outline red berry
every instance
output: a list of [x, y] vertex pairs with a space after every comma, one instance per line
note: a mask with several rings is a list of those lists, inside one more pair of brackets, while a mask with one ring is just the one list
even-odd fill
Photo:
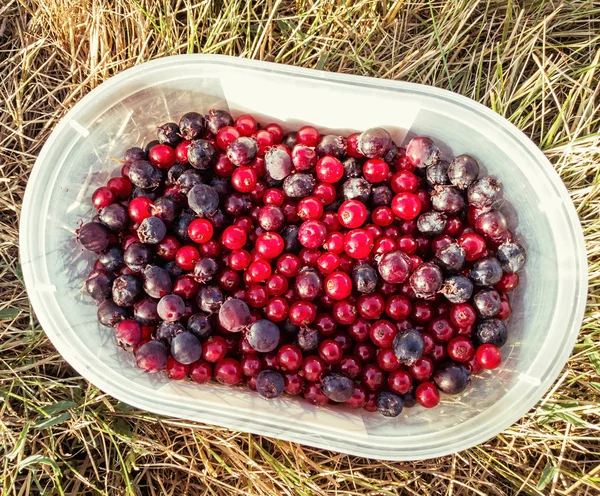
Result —
[[107, 184], [107, 186], [118, 198], [123, 199], [127, 198], [131, 195], [132, 189], [132, 185], [129, 179], [125, 177], [116, 177], [110, 179]]
[[187, 140], [183, 140], [176, 146], [175, 151], [176, 159], [181, 163], [188, 163], [188, 151], [191, 141]]
[[357, 309], [360, 316], [366, 319], [374, 320], [379, 318], [385, 310], [385, 300], [381, 295], [377, 293], [365, 294], [360, 296], [357, 301]]
[[284, 240], [279, 234], [272, 232], [268, 232], [260, 235], [256, 240], [255, 245], [256, 249], [261, 256], [267, 259], [272, 259], [278, 257], [283, 252], [284, 246]]
[[208, 220], [204, 219], [195, 219], [189, 224], [188, 229], [188, 234], [191, 240], [195, 242], [200, 244], [205, 243], [211, 239], [214, 231], [213, 226]]
[[325, 243], [325, 248], [329, 252], [339, 255], [344, 252], [344, 234], [337, 232], [330, 232], [327, 236]]
[[371, 218], [374, 223], [379, 226], [386, 227], [392, 225], [395, 219], [392, 209], [386, 206], [379, 206], [372, 211]]
[[227, 150], [228, 145], [235, 140], [241, 136], [240, 132], [235, 128], [231, 126], [223, 126], [218, 132], [216, 136], [216, 141], [218, 146], [223, 150]]
[[382, 388], [385, 383], [386, 378], [384, 373], [378, 365], [374, 364], [368, 364], [364, 366], [361, 375], [361, 380], [367, 389], [372, 391], [376, 391]]
[[277, 261], [277, 271], [285, 277], [290, 278], [294, 277], [298, 274], [301, 267], [301, 263], [299, 258], [296, 255], [287, 253], [282, 255]]
[[258, 125], [255, 119], [250, 115], [242, 115], [235, 120], [234, 126], [239, 132], [241, 136], [250, 136], [257, 132]]
[[373, 252], [377, 255], [382, 255], [389, 252], [398, 249], [397, 245], [393, 239], [387, 237], [383, 237], [378, 239], [374, 242]]
[[279, 124], [274, 123], [270, 123], [265, 126], [264, 129], [272, 134], [274, 141], [275, 144], [280, 144], [284, 136], [284, 134], [283, 130]]
[[375, 347], [372, 343], [364, 342], [362, 343], [357, 343], [353, 350], [353, 354], [360, 358], [364, 363], [370, 363], [375, 359], [376, 351]]
[[500, 351], [495, 345], [489, 344], [483, 344], [477, 349], [475, 357], [477, 362], [482, 368], [490, 370], [497, 368], [501, 364], [502, 358]]
[[500, 281], [495, 285], [496, 289], [503, 292], [508, 292], [514, 290], [518, 286], [519, 282], [519, 275], [516, 273], [504, 273]]
[[149, 160], [153, 165], [161, 169], [167, 169], [173, 166], [176, 160], [175, 150], [169, 146], [165, 144], [158, 144], [151, 148], [148, 154]]
[[428, 329], [432, 337], [436, 342], [443, 343], [450, 341], [454, 335], [455, 331], [451, 325], [449, 319], [442, 316], [438, 316], [431, 320], [428, 326]]
[[238, 361], [232, 358], [224, 358], [216, 363], [214, 370], [214, 378], [220, 383], [226, 385], [231, 386], [241, 383], [243, 377], [241, 365]]
[[265, 205], [270, 205], [281, 206], [285, 199], [284, 193], [280, 190], [275, 188], [270, 189], [266, 190], [263, 196], [263, 201]]
[[183, 275], [176, 279], [173, 285], [172, 293], [178, 295], [184, 299], [189, 300], [196, 296], [198, 288], [198, 282], [190, 275]]
[[329, 296], [335, 300], [342, 300], [348, 297], [352, 291], [352, 282], [349, 276], [343, 272], [337, 271], [328, 275], [325, 280], [325, 290], [328, 296]]
[[377, 362], [379, 366], [383, 371], [390, 372], [398, 370], [400, 368], [401, 364], [391, 348], [383, 348], [378, 350], [377, 355]]
[[367, 160], [363, 166], [363, 175], [365, 179], [371, 183], [378, 183], [386, 180], [389, 174], [389, 166], [385, 161], [380, 159], [374, 158]]
[[394, 193], [407, 192], [414, 192], [418, 189], [419, 181], [417, 177], [413, 172], [407, 170], [403, 170], [394, 174], [391, 179], [390, 185]]
[[296, 142], [311, 147], [316, 147], [320, 140], [320, 136], [318, 132], [314, 127], [310, 126], [304, 126], [299, 129], [296, 134]]
[[357, 228], [363, 225], [367, 218], [367, 210], [364, 204], [357, 200], [348, 200], [341, 205], [338, 211], [338, 217], [340, 222], [344, 227], [352, 229], [353, 228]]
[[333, 339], [328, 339], [321, 342], [318, 348], [318, 353], [322, 360], [327, 364], [335, 364], [339, 362], [342, 358], [342, 354], [343, 354], [341, 346]]
[[150, 210], [153, 205], [151, 200], [146, 197], [140, 196], [131, 200], [128, 207], [128, 213], [132, 220], [136, 223], [141, 223], [145, 219], [152, 216]]
[[303, 396], [306, 400], [313, 404], [317, 406], [322, 406], [326, 405], [329, 401], [327, 397], [322, 391], [321, 386], [314, 383], [309, 383], [306, 387], [304, 391]]
[[175, 380], [180, 380], [186, 378], [188, 375], [189, 369], [189, 365], [180, 363], [171, 356], [167, 359], [166, 371], [169, 378]]
[[316, 167], [316, 174], [318, 179], [323, 182], [332, 184], [341, 180], [344, 173], [344, 168], [342, 163], [336, 158], [332, 156], [325, 156], [318, 160]]
[[292, 395], [299, 395], [302, 391], [304, 387], [304, 378], [297, 372], [285, 372], [284, 375], [284, 390], [287, 394]]
[[382, 348], [391, 348], [395, 337], [398, 331], [396, 327], [390, 322], [386, 320], [379, 320], [371, 326], [370, 333], [370, 337], [372, 342], [376, 345]]
[[259, 357], [253, 353], [242, 355], [240, 363], [243, 375], [250, 377], [257, 375], [262, 369], [262, 363]]
[[433, 362], [429, 357], [423, 356], [415, 361], [409, 368], [409, 370], [413, 378], [418, 381], [425, 381], [429, 379], [432, 375], [434, 371], [434, 366]]
[[422, 206], [421, 201], [416, 194], [407, 192], [401, 192], [394, 197], [392, 201], [391, 207], [395, 215], [401, 219], [406, 220], [411, 220], [416, 218], [420, 214]]
[[298, 171], [304, 171], [312, 169], [316, 165], [317, 161], [317, 155], [315, 150], [311, 147], [302, 144], [297, 144], [293, 149], [291, 155], [294, 166]]
[[343, 357], [337, 366], [337, 369], [343, 374], [348, 377], [352, 379], [356, 379], [359, 375], [362, 369], [362, 363], [358, 357], [348, 355]]
[[404, 394], [408, 392], [412, 387], [412, 378], [410, 374], [404, 369], [399, 369], [391, 372], [388, 376], [387, 380], [388, 386], [393, 393], [400, 394]]
[[319, 182], [313, 190], [312, 195], [320, 200], [324, 205], [328, 205], [332, 203], [336, 198], [336, 190], [334, 185], [324, 182]]
[[364, 342], [369, 338], [370, 334], [370, 330], [371, 324], [365, 319], [361, 318], [357, 318], [353, 323], [348, 326], [348, 332], [351, 338], [357, 343]]
[[192, 363], [189, 367], [189, 374], [192, 380], [197, 383], [202, 384], [206, 383], [211, 379], [212, 375], [212, 367], [209, 363], [204, 360], [200, 359]]
[[258, 147], [257, 153], [259, 157], [262, 157], [267, 149], [275, 144], [274, 138], [272, 134], [266, 130], [259, 130], [254, 134], [254, 138], [257, 143]]
[[294, 371], [299, 370], [302, 365], [303, 361], [302, 351], [297, 346], [288, 344], [289, 345], [284, 345], [278, 350], [277, 355], [278, 361], [282, 370], [290, 371]]
[[231, 269], [236, 270], [244, 270], [250, 265], [251, 261], [251, 256], [249, 252], [243, 249], [233, 250], [230, 254], [228, 258], [228, 264]]
[[464, 249], [466, 254], [465, 259], [468, 261], [473, 261], [483, 257], [486, 250], [486, 243], [483, 237], [478, 234], [472, 232], [463, 234], [458, 238], [457, 243]]
[[92, 198], [92, 202], [95, 207], [99, 210], [108, 206], [116, 201], [116, 195], [114, 191], [108, 187], [100, 187], [93, 193]]
[[340, 263], [340, 257], [334, 253], [330, 252], [327, 252], [319, 256], [317, 260], [317, 265], [320, 271], [324, 274], [328, 274], [332, 272], [337, 269]]
[[302, 364], [302, 372], [307, 381], [314, 382], [319, 382], [321, 379], [326, 367], [322, 359], [313, 355], [312, 355], [305, 358]]
[[353, 229], [346, 234], [344, 241], [344, 249], [346, 254], [355, 259], [363, 259], [369, 256], [373, 248], [374, 243], [372, 235], [364, 229]]
[[267, 261], [259, 259], [251, 263], [247, 270], [247, 274], [250, 279], [250, 283], [256, 283], [264, 281], [271, 275], [272, 271], [270, 264]]
[[220, 336], [213, 335], [208, 337], [206, 341], [202, 343], [202, 356], [205, 361], [212, 363], [216, 363], [224, 359], [226, 355], [227, 351], [227, 343], [225, 339]]
[[333, 307], [333, 316], [335, 320], [339, 323], [343, 325], [350, 325], [356, 320], [357, 316], [357, 312], [355, 307], [352, 303], [347, 300], [343, 300], [335, 303]]
[[448, 343], [447, 347], [447, 351], [450, 358], [458, 362], [467, 362], [474, 356], [475, 352], [473, 345], [470, 340], [461, 336], [459, 336], [454, 338]]
[[316, 220], [310, 220], [302, 223], [298, 231], [298, 241], [304, 246], [312, 249], [320, 247], [325, 241], [327, 234], [327, 230], [324, 223]]
[[422, 382], [417, 388], [415, 392], [415, 397], [419, 404], [426, 408], [431, 408], [436, 407], [440, 400], [440, 396], [437, 388], [434, 383], [430, 382]]
[[232, 250], [238, 250], [243, 248], [247, 241], [247, 236], [245, 231], [241, 228], [237, 226], [228, 226], [224, 231], [221, 236], [221, 243], [226, 247]]
[[316, 306], [309, 301], [301, 300], [302, 301], [297, 301], [292, 304], [289, 311], [289, 318], [291, 322], [295, 325], [300, 326], [307, 326], [311, 324], [314, 320], [316, 316]]
[[195, 247], [189, 245], [185, 245], [180, 248], [177, 252], [175, 258], [177, 265], [184, 270], [193, 270], [196, 263], [199, 259], [200, 255], [198, 251]]
[[177, 252], [181, 246], [180, 242], [175, 237], [171, 236], [165, 236], [156, 246], [156, 254], [162, 259], [168, 261], [174, 260]]
[[303, 220], [316, 220], [320, 219], [323, 213], [323, 203], [317, 198], [313, 196], [303, 198], [298, 204], [297, 207], [297, 213], [299, 217]]
[[344, 403], [344, 405], [350, 408], [355, 409], [362, 408], [365, 406], [367, 399], [367, 394], [366, 389], [361, 385], [356, 385], [353, 393], [351, 398]]
[[256, 188], [257, 182], [257, 178], [256, 171], [251, 167], [247, 166], [243, 166], [235, 169], [231, 177], [231, 184], [234, 189], [242, 193], [247, 193], [252, 192]]
[[246, 294], [246, 303], [250, 306], [254, 308], [262, 308], [268, 303], [269, 296], [264, 287], [258, 284], [254, 284], [247, 289]]
[[462, 303], [460, 304], [456, 304], [451, 306], [449, 314], [450, 320], [454, 326], [461, 328], [466, 328], [474, 325], [477, 316], [474, 308], [470, 304], [466, 303]]

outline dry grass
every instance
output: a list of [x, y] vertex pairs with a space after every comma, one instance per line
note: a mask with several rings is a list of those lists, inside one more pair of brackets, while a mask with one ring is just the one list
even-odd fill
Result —
[[[304, 495], [337, 494], [544, 494], [597, 495], [600, 490], [600, 344], [600, 147], [599, 124], [600, 4], [593, 0], [548, 1], [390, 0], [271, 0], [251, 2], [240, 0], [5, 0], [0, 7], [0, 436], [0, 493], [9, 495], [44, 494], [300, 494]], [[38, 152], [56, 123], [75, 102], [108, 77], [139, 62], [169, 54], [192, 52], [231, 54], [328, 70], [425, 83], [451, 89], [484, 103], [516, 124], [546, 153], [566, 183], [579, 212], [587, 242], [590, 289], [587, 312], [579, 340], [563, 373], [544, 399], [523, 420], [485, 444], [453, 456], [413, 464], [377, 462], [192, 423], [163, 418], [131, 409], [107, 396], [75, 374], [52, 347], [32, 313], [22, 283], [17, 250], [19, 209], [28, 174]]]

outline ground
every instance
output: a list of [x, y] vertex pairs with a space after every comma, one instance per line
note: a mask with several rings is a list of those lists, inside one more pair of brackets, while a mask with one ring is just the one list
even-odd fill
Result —
[[[600, 492], [600, 344], [600, 218], [600, 139], [599, 134], [600, 4], [595, 0], [545, 1], [306, 0], [229, 1], [161, 0], [4, 0], [0, 12], [0, 493], [9, 495], [66, 494], [261, 494], [417, 494], [479, 495], [547, 494], [594, 495]], [[35, 318], [23, 286], [18, 257], [18, 221], [24, 189], [37, 154], [59, 119], [83, 96], [107, 78], [137, 63], [166, 55], [192, 52], [227, 54], [325, 70], [422, 83], [453, 90], [489, 106], [524, 131], [546, 154], [567, 186], [579, 214], [586, 239], [589, 264], [589, 297], [585, 320], [571, 357], [548, 394], [519, 422], [487, 443], [452, 456], [414, 463], [379, 462], [136, 411], [107, 396], [76, 374], [53, 348]]]

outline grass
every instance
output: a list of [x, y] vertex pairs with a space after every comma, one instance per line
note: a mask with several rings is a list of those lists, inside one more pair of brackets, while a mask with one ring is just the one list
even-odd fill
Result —
[[[600, 174], [600, 4], [592, 0], [549, 1], [397, 0], [268, 0], [264, 1], [222, 0], [6, 0], [0, 7], [0, 361], [0, 495], [288, 494], [308, 495], [393, 494], [503, 495], [526, 494], [594, 495], [600, 492]], [[54, 350], [34, 317], [24, 289], [18, 259], [18, 218], [25, 185], [36, 156], [54, 126], [72, 105], [109, 76], [145, 60], [172, 54], [197, 52], [229, 54], [333, 71], [423, 83], [450, 89], [484, 103], [519, 127], [543, 150], [565, 182], [577, 208], [586, 238], [589, 267], [589, 302], [579, 338], [565, 369], [543, 400], [518, 423], [481, 446], [444, 458], [414, 463], [379, 462], [136, 411], [104, 394], [77, 375]]]

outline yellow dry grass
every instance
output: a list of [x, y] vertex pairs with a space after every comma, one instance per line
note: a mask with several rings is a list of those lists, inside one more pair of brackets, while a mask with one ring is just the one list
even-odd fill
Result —
[[[390, 494], [505, 495], [524, 494], [596, 495], [600, 493], [600, 344], [600, 142], [599, 127], [600, 4], [593, 0], [548, 1], [404, 0], [228, 0], [5, 0], [0, 7], [0, 487], [1, 495], [69, 494], [145, 495], [210, 494], [311, 495]], [[450, 89], [486, 104], [521, 128], [544, 151], [564, 180], [578, 209], [587, 242], [590, 287], [587, 312], [578, 342], [566, 367], [548, 394], [526, 417], [488, 443], [455, 455], [423, 462], [401, 463], [377, 462], [199, 424], [160, 417], [131, 409], [107, 396], [75, 374], [53, 348], [34, 317], [24, 290], [18, 259], [18, 217], [28, 174], [44, 141], [65, 112], [84, 95], [113, 74], [138, 63], [164, 55], [195, 52], [229, 54], [334, 71], [424, 83]]]

